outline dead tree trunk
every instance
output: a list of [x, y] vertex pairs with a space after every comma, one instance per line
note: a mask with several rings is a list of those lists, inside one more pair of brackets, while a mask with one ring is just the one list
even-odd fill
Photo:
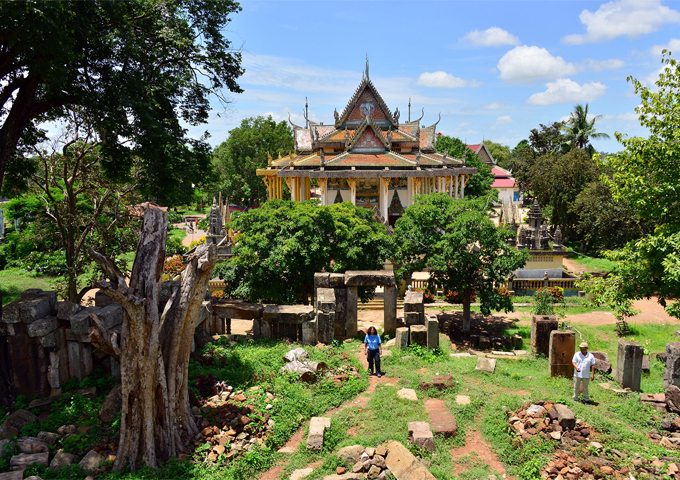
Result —
[[161, 313], [159, 309], [160, 283], [164, 265], [167, 228], [166, 213], [157, 208], [151, 207], [146, 210], [129, 285], [122, 274], [111, 260], [90, 249], [90, 254], [100, 264], [109, 280], [100, 282], [98, 286], [110, 297], [121, 304], [126, 312], [121, 334], [120, 350], [116, 343], [118, 339], [107, 332], [101, 322], [95, 322], [97, 327], [91, 327], [91, 335], [110, 352], [119, 351], [123, 401], [119, 447], [113, 467], [118, 471], [127, 463], [132, 470], [144, 465], [157, 468], [158, 462], [183, 453], [198, 430], [190, 409], [188, 394], [188, 367], [191, 344], [200, 308], [217, 258], [216, 247], [212, 244], [199, 246], [190, 259], [182, 275], [181, 287], [177, 288]]

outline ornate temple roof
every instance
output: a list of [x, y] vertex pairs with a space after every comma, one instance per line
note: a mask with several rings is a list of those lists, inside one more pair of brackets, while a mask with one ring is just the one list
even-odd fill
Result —
[[340, 114], [336, 109], [334, 113], [334, 121], [330, 123], [311, 123], [305, 114], [306, 127], [293, 124], [295, 153], [270, 162], [270, 166], [257, 174], [272, 175], [272, 170], [279, 170], [278, 175], [295, 170], [335, 171], [353, 169], [386, 169], [413, 170], [447, 168], [458, 170], [447, 175], [476, 173], [476, 169], [465, 166], [463, 160], [435, 152], [436, 128], [439, 120], [431, 126], [420, 125], [424, 112], [417, 120], [400, 123], [400, 113], [398, 109], [392, 112], [370, 79], [367, 64], [365, 73], [359, 85]]

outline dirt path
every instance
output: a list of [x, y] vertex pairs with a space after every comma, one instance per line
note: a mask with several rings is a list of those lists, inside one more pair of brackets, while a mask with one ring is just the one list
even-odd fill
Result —
[[[481, 432], [475, 429], [467, 432], [466, 438], [464, 446], [455, 448], [450, 451], [452, 461], [456, 464], [454, 468], [454, 474], [459, 475], [466, 470], [465, 462], [462, 458], [470, 455], [471, 459], [477, 458], [494, 470], [504, 476], [506, 472], [503, 464], [495, 453], [491, 450], [489, 446], [482, 438]], [[505, 477], [512, 480], [515, 477]]]

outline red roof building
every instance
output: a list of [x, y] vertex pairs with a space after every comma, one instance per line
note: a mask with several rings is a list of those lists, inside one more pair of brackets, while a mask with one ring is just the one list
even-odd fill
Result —
[[492, 172], [496, 178], [491, 186], [499, 191], [499, 200], [503, 203], [507, 203], [521, 201], [521, 195], [518, 187], [510, 171], [504, 169], [498, 166], [487, 147], [483, 143], [467, 145], [467, 147], [478, 155], [480, 159], [488, 165], [492, 167]]

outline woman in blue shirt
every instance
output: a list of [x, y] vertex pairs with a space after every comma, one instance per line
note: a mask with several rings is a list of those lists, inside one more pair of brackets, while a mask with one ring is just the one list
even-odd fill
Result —
[[370, 372], [370, 376], [374, 374], [373, 364], [375, 360], [375, 374], [380, 378], [382, 374], [380, 367], [380, 357], [382, 353], [381, 340], [380, 336], [379, 336], [375, 327], [370, 326], [364, 340], [364, 352], [367, 356]]

